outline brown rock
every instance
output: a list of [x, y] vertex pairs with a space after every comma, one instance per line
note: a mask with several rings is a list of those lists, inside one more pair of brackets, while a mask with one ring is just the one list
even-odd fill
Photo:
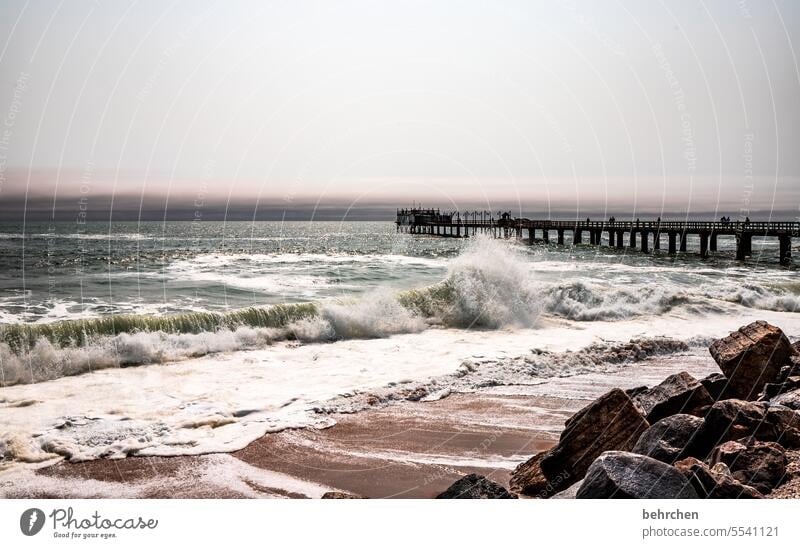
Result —
[[796, 389], [791, 391], [783, 393], [775, 397], [770, 401], [773, 403], [785, 406], [795, 410], [800, 410], [800, 389]]
[[548, 479], [545, 477], [540, 465], [542, 459], [547, 452], [543, 451], [532, 457], [527, 461], [517, 466], [513, 472], [510, 479], [510, 490], [515, 493], [520, 493], [529, 496], [546, 498], [561, 489], [557, 487], [548, 485]]
[[696, 435], [693, 455], [698, 456], [706, 455], [717, 445], [726, 441], [749, 437], [760, 441], [777, 442], [788, 448], [800, 447], [800, 412], [776, 403], [752, 402], [732, 399], [717, 402], [709, 409], [705, 417], [705, 422]]
[[763, 441], [774, 441], [788, 448], [800, 448], [800, 412], [780, 404], [771, 404], [767, 409], [764, 426], [756, 431], [756, 438]]
[[565, 489], [573, 483], [583, 478], [589, 466], [603, 452], [615, 450], [622, 451], [629, 451], [649, 424], [625, 392], [619, 389], [613, 389], [585, 407], [565, 422], [565, 428], [560, 437], [559, 444], [541, 457], [540, 466], [544, 476], [550, 483], [555, 484], [558, 491]]
[[728, 379], [731, 393], [742, 399], [755, 399], [761, 392], [766, 383], [773, 382], [778, 377], [781, 367], [787, 363], [794, 352], [788, 339], [780, 329], [763, 321], [757, 321], [741, 328], [727, 337], [717, 340], [710, 346], [709, 351]]
[[733, 478], [758, 490], [763, 494], [767, 494], [785, 480], [786, 474], [787, 460], [784, 447], [774, 442], [765, 442], [746, 438], [738, 441], [729, 441], [717, 447], [712, 454], [710, 460], [711, 464], [725, 463], [732, 472]]
[[723, 398], [726, 394], [726, 390], [728, 383], [728, 379], [721, 373], [713, 373], [700, 380], [700, 382], [706, 389], [713, 400], [716, 401]]
[[766, 383], [759, 397], [759, 401], [769, 401], [779, 395], [788, 392], [793, 391], [800, 388], [800, 376], [789, 376], [779, 382], [770, 383]]
[[692, 454], [696, 438], [705, 420], [701, 418], [685, 414], [677, 414], [665, 418], [655, 423], [642, 434], [632, 450], [633, 453], [642, 454], [669, 464], [684, 457]]
[[686, 371], [668, 377], [660, 384], [634, 396], [634, 401], [644, 412], [648, 421], [652, 424], [668, 416], [679, 413], [694, 414], [700, 409], [713, 403], [713, 399], [703, 385]]
[[702, 456], [709, 453], [716, 445], [724, 442], [753, 435], [766, 424], [766, 404], [735, 399], [731, 399], [715, 402], [705, 415], [705, 421], [696, 438], [697, 446], [696, 454]]
[[712, 468], [696, 458], [689, 457], [675, 463], [674, 466], [688, 478], [690, 483], [701, 498], [716, 499], [731, 499], [735, 498], [752, 499], [764, 498], [759, 491], [735, 479], [726, 465], [719, 463]]

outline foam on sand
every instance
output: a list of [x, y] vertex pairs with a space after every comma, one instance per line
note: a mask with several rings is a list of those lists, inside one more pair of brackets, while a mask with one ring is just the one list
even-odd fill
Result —
[[[379, 393], [386, 387], [413, 387], [420, 381], [456, 373], [463, 367], [481, 368], [468, 384], [438, 385], [435, 390], [472, 390], [504, 384], [537, 384], [536, 378], [608, 372], [649, 355], [685, 350], [685, 343], [652, 342], [630, 346], [629, 339], [687, 334], [689, 338], [720, 336], [755, 318], [762, 318], [784, 327], [789, 334], [800, 333], [800, 318], [788, 323], [786, 313], [771, 312], [748, 316], [745, 308], [740, 315], [710, 319], [665, 316], [656, 324], [646, 318], [615, 322], [596, 322], [587, 330], [582, 322], [545, 323], [534, 329], [483, 330], [429, 329], [422, 333], [401, 334], [383, 338], [340, 340], [331, 344], [281, 342], [265, 349], [216, 354], [169, 364], [96, 371], [87, 375], [65, 377], [33, 385], [17, 385], [0, 390], [0, 446], [3, 464], [40, 463], [59, 457], [77, 461], [133, 455], [188, 455], [239, 450], [266, 433], [297, 427], [325, 428], [333, 424], [329, 416], [315, 412], [332, 400], [348, 394]], [[613, 361], [622, 348], [629, 359]], [[573, 351], [565, 358], [546, 354]]]

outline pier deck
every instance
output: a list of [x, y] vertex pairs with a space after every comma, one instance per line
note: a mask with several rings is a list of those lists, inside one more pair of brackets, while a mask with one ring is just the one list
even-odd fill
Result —
[[752, 237], [776, 237], [779, 241], [779, 259], [782, 264], [791, 264], [791, 238], [800, 236], [800, 222], [728, 221], [694, 221], [658, 220], [612, 221], [572, 220], [568, 221], [538, 220], [514, 217], [510, 213], [472, 212], [460, 212], [444, 213], [437, 209], [406, 208], [397, 210], [396, 231], [447, 237], [466, 237], [480, 233], [487, 233], [499, 238], [515, 237], [530, 243], [540, 242], [549, 243], [554, 231], [558, 245], [564, 245], [564, 236], [566, 232], [572, 233], [572, 245], [584, 243], [584, 235], [589, 245], [601, 245], [603, 233], [607, 233], [608, 245], [617, 248], [639, 248], [643, 253], [662, 249], [662, 239], [666, 239], [666, 251], [672, 255], [687, 251], [687, 235], [699, 236], [701, 257], [707, 257], [709, 253], [717, 251], [717, 238], [721, 235], [735, 236], [737, 261], [752, 255]]

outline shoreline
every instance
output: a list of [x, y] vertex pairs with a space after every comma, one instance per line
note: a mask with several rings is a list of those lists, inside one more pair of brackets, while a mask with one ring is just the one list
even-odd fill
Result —
[[699, 378], [717, 369], [711, 358], [692, 361], [680, 355], [650, 358], [609, 373], [586, 373], [564, 378], [553, 377], [535, 385], [521, 387], [524, 393], [500, 393], [498, 388], [455, 393], [443, 399], [429, 402], [401, 401], [353, 413], [329, 415], [337, 424], [325, 429], [302, 428], [266, 434], [238, 451], [194, 456], [154, 457], [131, 456], [121, 459], [100, 459], [74, 464], [62, 461], [45, 467], [15, 471], [14, 485], [0, 484], [0, 490], [5, 498], [85, 498], [104, 497], [127, 498], [244, 498], [267, 497], [318, 498], [330, 490], [370, 498], [432, 498], [465, 474], [478, 473], [507, 486], [513, 469], [529, 457], [554, 445], [566, 419], [586, 404], [613, 387], [632, 388], [646, 384], [652, 386], [668, 375], [685, 369]]

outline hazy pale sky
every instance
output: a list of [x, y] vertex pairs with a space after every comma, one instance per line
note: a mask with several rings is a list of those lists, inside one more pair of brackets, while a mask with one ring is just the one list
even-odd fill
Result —
[[307, 204], [402, 205], [414, 199], [441, 206], [509, 204], [523, 209], [697, 211], [799, 210], [800, 200], [800, 2], [790, 1], [460, 1], [225, 1], [4, 1], [0, 8], [0, 205], [17, 212], [26, 198], [28, 206], [71, 210], [82, 196], [90, 209], [108, 207], [109, 196], [121, 203], [201, 209], [228, 201], [273, 209]]

